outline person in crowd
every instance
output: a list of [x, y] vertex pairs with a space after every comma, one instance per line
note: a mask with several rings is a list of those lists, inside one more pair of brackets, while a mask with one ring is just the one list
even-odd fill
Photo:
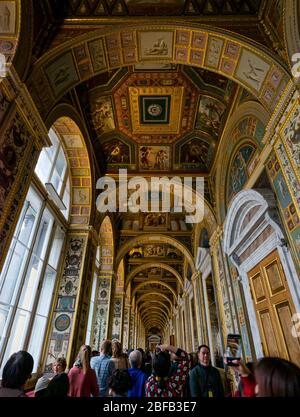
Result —
[[210, 354], [210, 348], [206, 345], [201, 345], [198, 349], [198, 356], [199, 362], [191, 371], [189, 377], [190, 391], [191, 397], [224, 397], [224, 390], [220, 374], [218, 370], [211, 365]]
[[[158, 347], [153, 359], [153, 373], [147, 380], [145, 384], [145, 397], [180, 397], [188, 376], [190, 365], [187, 352], [168, 344], [163, 344]], [[170, 355], [171, 352], [175, 353], [178, 364], [176, 372], [170, 375], [171, 362]]]
[[[198, 363], [198, 356], [197, 352], [192, 352], [188, 354], [190, 362], [190, 372]], [[190, 386], [190, 376], [188, 376], [187, 381], [184, 388], [183, 393], [183, 397], [191, 397]], [[177, 361], [173, 362], [173, 367], [175, 366], [176, 362]]]
[[1, 386], [0, 389], [0, 397], [25, 397], [24, 387], [27, 380], [31, 378], [32, 371], [34, 362], [33, 357], [28, 352], [24, 351], [18, 351], [10, 356], [3, 369]]
[[127, 397], [128, 395], [128, 390], [131, 389], [132, 385], [131, 377], [130, 376], [127, 369], [115, 369], [110, 377], [109, 376], [108, 383], [109, 391], [111, 396], [116, 397]]
[[99, 395], [99, 389], [95, 372], [90, 366], [91, 352], [90, 347], [86, 345], [82, 345], [79, 351], [77, 359], [74, 365], [71, 369], [68, 374], [69, 384], [69, 390], [68, 395], [71, 397], [88, 397], [93, 396], [95, 397]]
[[[64, 373], [67, 365], [66, 360], [64, 357], [59, 357], [53, 362], [52, 367], [52, 369], [53, 373], [47, 374], [44, 375], [37, 380], [34, 391], [32, 396], [39, 397], [44, 396], [45, 393], [46, 395], [46, 390], [50, 382], [54, 377], [55, 376], [59, 374]], [[31, 396], [28, 392], [26, 396]], [[61, 380], [65, 379], [64, 376]]]
[[91, 358], [91, 368], [95, 370], [97, 378], [99, 388], [100, 388], [99, 396], [101, 397], [108, 396], [109, 391], [108, 384], [108, 380], [111, 375], [115, 369], [115, 363], [111, 360], [112, 350], [112, 344], [110, 340], [104, 340], [101, 344], [100, 352], [100, 356], [95, 357]]
[[69, 388], [70, 388], [69, 379], [67, 374], [63, 372], [59, 373], [57, 373], [50, 381], [45, 391], [44, 396], [44, 397], [63, 398], [67, 397], [68, 396]]
[[[234, 393], [234, 397], [255, 397], [255, 388], [256, 384], [254, 374], [254, 362], [247, 362], [246, 364], [241, 360], [233, 360], [234, 367], [234, 371], [238, 374], [239, 379], [238, 388]], [[226, 357], [224, 359], [224, 364], [227, 365]]]
[[289, 361], [284, 359], [273, 357], [264, 357], [258, 361], [254, 368], [256, 384], [255, 390], [258, 397], [300, 397], [300, 368], [296, 365]]
[[145, 352], [145, 369], [144, 371], [148, 378], [152, 373], [152, 357], [150, 352], [148, 348]]
[[145, 382], [148, 377], [141, 369], [142, 361], [142, 355], [139, 350], [135, 350], [130, 353], [129, 358], [130, 367], [128, 370], [129, 375], [131, 376], [132, 384], [132, 388], [128, 392], [128, 397], [137, 397], [142, 398], [145, 394]]
[[112, 343], [112, 361], [113, 361], [115, 365], [115, 369], [127, 369], [128, 367], [128, 363], [127, 359], [124, 355], [122, 351], [122, 347], [120, 343], [121, 342], [115, 341], [113, 342]]
[[189, 357], [191, 364], [191, 370], [198, 364], [199, 360], [198, 361], [198, 356], [197, 352], [191, 352], [190, 354], [189, 352]]

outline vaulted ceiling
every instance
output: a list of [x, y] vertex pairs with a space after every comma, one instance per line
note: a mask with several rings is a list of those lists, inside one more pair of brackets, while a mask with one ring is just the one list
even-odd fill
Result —
[[208, 71], [182, 65], [150, 63], [148, 64], [136, 65], [117, 71], [106, 77], [102, 75], [88, 81], [77, 88], [77, 95], [84, 111], [85, 118], [97, 155], [104, 153], [107, 172], [113, 172], [120, 168], [125, 168], [129, 171], [187, 173], [195, 170], [199, 173], [208, 174], [212, 165], [223, 129], [236, 93], [237, 85], [221, 75], [213, 76]]

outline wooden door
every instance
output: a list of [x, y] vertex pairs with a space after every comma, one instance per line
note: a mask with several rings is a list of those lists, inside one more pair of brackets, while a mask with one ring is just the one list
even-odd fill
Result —
[[255, 267], [248, 274], [252, 297], [256, 312], [264, 353], [267, 356], [278, 356], [290, 360], [300, 366], [300, 347], [299, 338], [294, 338], [292, 334], [292, 324], [291, 317], [296, 311], [293, 303], [288, 285], [277, 250], [275, 250]]

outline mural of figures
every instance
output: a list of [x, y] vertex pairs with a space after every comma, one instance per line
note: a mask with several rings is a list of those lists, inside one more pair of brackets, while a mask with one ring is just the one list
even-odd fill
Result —
[[69, 52], [58, 58], [52, 63], [45, 68], [45, 70], [55, 96], [57, 96], [67, 88], [68, 88], [72, 85], [78, 81], [78, 76], [76, 70], [74, 61], [71, 52]]
[[180, 161], [181, 167], [186, 169], [189, 168], [189, 165], [192, 164], [192, 168], [208, 169], [209, 162], [208, 158], [209, 144], [199, 139], [195, 138], [195, 139], [190, 140], [184, 144], [181, 148], [180, 153]]
[[157, 32], [146, 31], [140, 33], [140, 43], [141, 57], [144, 59], [149, 59], [149, 58], [153, 60], [153, 56], [164, 58], [172, 58], [173, 37], [173, 33], [165, 31]]
[[110, 97], [106, 96], [107, 97], [99, 97], [95, 98], [92, 104], [91, 120], [94, 128], [98, 134], [101, 134], [109, 132], [115, 129], [115, 125], [112, 106], [112, 102]]
[[17, 112], [11, 121], [9, 126], [0, 139], [0, 216], [5, 205], [5, 201], [11, 189], [12, 184], [15, 180], [18, 171], [20, 162], [21, 161], [28, 144], [30, 141], [30, 134], [20, 116]]
[[16, 20], [16, 3], [12, 1], [2, 1], [0, 5], [0, 33], [6, 34], [10, 34], [15, 32]]
[[234, 158], [229, 171], [228, 197], [228, 202], [232, 197], [233, 195], [237, 193], [242, 189], [248, 178], [247, 166], [255, 150], [252, 145], [246, 145], [239, 149], [237, 153]]
[[282, 174], [282, 172], [279, 172], [279, 173], [274, 181], [274, 185], [276, 192], [278, 198], [282, 207], [284, 208], [286, 207], [292, 202], [290, 194], [285, 180]]
[[167, 222], [166, 219], [166, 214], [164, 213], [150, 213], [146, 215], [144, 219], [144, 227], [156, 227], [161, 226], [165, 227]]
[[151, 146], [153, 147], [145, 146], [141, 146], [139, 149], [139, 165], [141, 169], [150, 170], [150, 169], [161, 170], [165, 170], [169, 169], [170, 155], [170, 151], [169, 147], [163, 146]]
[[298, 107], [297, 107], [289, 122], [287, 126], [284, 130], [284, 135], [293, 159], [296, 165], [299, 166], [300, 164], [300, 108]]
[[130, 149], [128, 145], [127, 145], [123, 142], [117, 139], [115, 140], [109, 140], [108, 142], [104, 143], [102, 147], [106, 158], [107, 164], [111, 165], [120, 164], [129, 164], [130, 162]]
[[7, 110], [9, 106], [10, 102], [6, 96], [3, 91], [0, 90], [0, 123], [1, 123]]
[[222, 119], [223, 114], [224, 115], [226, 107], [223, 103], [216, 99], [208, 96], [200, 96], [197, 117], [196, 115], [195, 129], [202, 130], [208, 133], [214, 137], [218, 137], [219, 136]]

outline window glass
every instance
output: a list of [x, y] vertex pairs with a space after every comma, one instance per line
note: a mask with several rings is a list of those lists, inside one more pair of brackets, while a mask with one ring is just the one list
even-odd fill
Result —
[[26, 262], [28, 251], [22, 244], [18, 243], [14, 246], [15, 238], [13, 241], [14, 250], [10, 249], [8, 255], [6, 259], [10, 265], [4, 265], [3, 272], [0, 279], [1, 284], [0, 295], [0, 302], [9, 304], [13, 303], [16, 295], [16, 291], [18, 287], [17, 284], [20, 280]]
[[63, 210], [61, 211], [65, 218], [68, 219], [69, 210], [70, 206], [70, 183], [69, 178], [68, 176], [66, 183], [65, 189], [63, 197], [63, 202], [66, 208], [66, 210]]
[[41, 260], [33, 254], [27, 272], [24, 284], [23, 285], [21, 295], [19, 302], [19, 307], [23, 308], [27, 310], [31, 311], [34, 300], [34, 298], [37, 288], [39, 281], [41, 271], [43, 264]]
[[[51, 307], [56, 286], [58, 268], [65, 237], [65, 233], [62, 229], [57, 218], [50, 209], [50, 205], [40, 193], [31, 185], [27, 194], [0, 276], [0, 356], [2, 360], [0, 364], [0, 373], [11, 354], [21, 349], [27, 350], [34, 356], [34, 370], [37, 370], [45, 338]], [[42, 149], [36, 167], [35, 172], [42, 183], [51, 182], [67, 208], [61, 212], [68, 220], [70, 203], [70, 184], [68, 166], [61, 142], [54, 130], [50, 128], [49, 135], [52, 146]]]
[[53, 217], [50, 213], [46, 208], [42, 217], [39, 228], [38, 233], [36, 238], [36, 242], [34, 246], [34, 253], [39, 257], [43, 259], [44, 259], [47, 246], [48, 246], [49, 237], [52, 230], [53, 221]]
[[48, 181], [51, 170], [51, 161], [49, 158], [47, 151], [44, 149], [42, 149], [35, 170], [35, 172], [38, 177], [41, 181], [43, 183], [49, 182]]
[[7, 327], [9, 314], [11, 313], [11, 308], [8, 306], [1, 303], [0, 304], [0, 349], [1, 349], [7, 333]]
[[21, 349], [31, 351], [34, 357], [35, 363], [34, 367], [37, 369], [44, 342], [52, 302], [54, 293], [61, 252], [64, 241], [65, 233], [52, 213], [36, 190], [30, 186], [15, 232], [0, 277], [0, 354], [2, 358], [0, 365], [2, 373], [3, 367], [11, 354]]
[[55, 269], [57, 268], [62, 248], [64, 240], [65, 234], [63, 230], [58, 226], [57, 225], [50, 253], [48, 263]]
[[18, 309], [14, 317], [13, 325], [11, 331], [9, 335], [8, 342], [2, 363], [2, 367], [6, 363], [8, 359], [13, 353], [23, 349], [24, 343], [29, 322], [30, 315], [29, 312]]
[[27, 351], [32, 355], [34, 360], [33, 373], [37, 372], [37, 371], [39, 364], [40, 357], [43, 346], [44, 336], [47, 323], [47, 318], [45, 317], [40, 316], [36, 316], [35, 319], [31, 334], [31, 338], [28, 347]]
[[[39, 157], [36, 167], [35, 172], [38, 177], [43, 184], [50, 182], [53, 186], [57, 193], [63, 200], [65, 199], [68, 204], [64, 204], [69, 208], [69, 187], [68, 166], [66, 158], [63, 149], [62, 145], [54, 130], [50, 129], [48, 135], [53, 145], [47, 148], [43, 148]], [[67, 212], [63, 211], [64, 216], [68, 219], [68, 209]], [[65, 198], [65, 189], [67, 189], [68, 196], [67, 194]]]
[[44, 278], [38, 305], [37, 310], [37, 314], [47, 316], [49, 312], [52, 297], [54, 289], [56, 275], [56, 271], [48, 265], [47, 267]]

